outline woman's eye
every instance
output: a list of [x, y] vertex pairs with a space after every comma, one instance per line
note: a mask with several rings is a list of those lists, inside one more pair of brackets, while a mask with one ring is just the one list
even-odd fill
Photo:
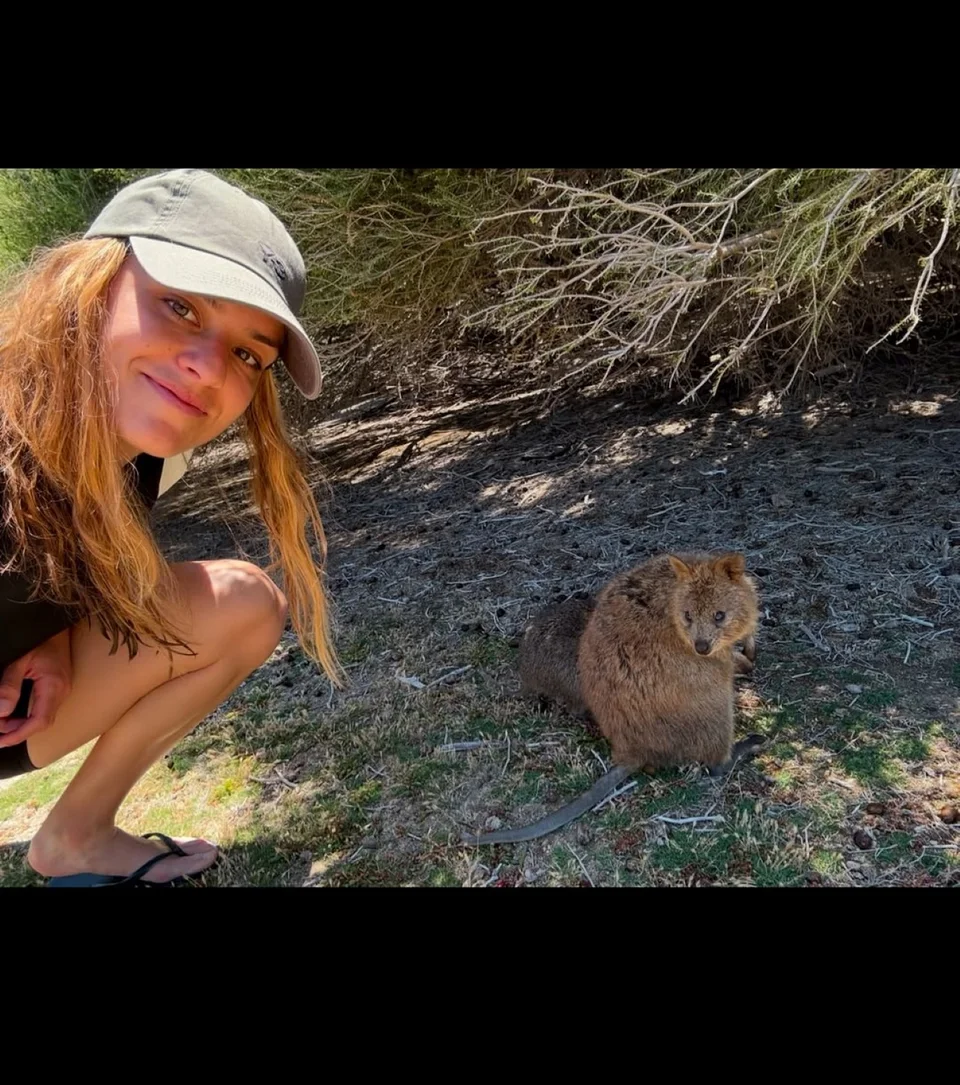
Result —
[[196, 322], [195, 316], [189, 306], [185, 304], [178, 299], [174, 298], [166, 298], [165, 302], [177, 315], [184, 319], [190, 319], [194, 322]]
[[261, 364], [258, 357], [244, 348], [237, 348], [236, 353], [245, 363], [261, 369]]

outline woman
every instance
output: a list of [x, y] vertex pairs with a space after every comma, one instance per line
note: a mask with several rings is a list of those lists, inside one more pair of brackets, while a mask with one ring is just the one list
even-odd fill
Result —
[[[173, 841], [159, 833], [137, 838], [115, 827], [116, 812], [136, 781], [271, 655], [289, 617], [305, 649], [339, 685], [322, 582], [305, 534], [310, 522], [322, 561], [327, 547], [317, 509], [285, 434], [272, 369], [280, 358], [304, 396], [315, 399], [320, 385], [319, 358], [297, 320], [306, 284], [303, 259], [283, 225], [264, 204], [203, 170], [177, 170], [141, 179], [117, 193], [80, 241], [67, 242], [39, 256], [0, 301], [0, 777], [42, 769], [97, 737], [95, 745], [31, 842], [27, 862], [52, 885], [170, 885], [206, 869], [218, 858], [215, 845], [203, 839]], [[158, 496], [182, 473], [193, 449], [217, 436], [243, 415], [251, 455], [254, 495], [268, 530], [272, 556], [283, 571], [285, 595], [257, 566], [235, 560], [165, 563], [150, 533], [146, 516]]]

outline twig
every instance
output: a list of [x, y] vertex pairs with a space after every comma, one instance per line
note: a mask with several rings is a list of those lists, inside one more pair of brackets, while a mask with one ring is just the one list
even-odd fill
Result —
[[490, 877], [483, 883], [483, 887], [487, 887], [497, 880], [500, 871], [502, 867], [502, 862], [494, 869]]
[[607, 767], [603, 759], [599, 753], [594, 749], [592, 749], [591, 752], [596, 758], [601, 766], [604, 773], [607, 771]]
[[819, 638], [802, 622], [797, 624], [818, 650], [831, 654], [831, 649]]
[[628, 791], [638, 786], [638, 780], [633, 780], [626, 783], [621, 787], [613, 792], [595, 806], [592, 811], [597, 811], [606, 804], [611, 802]]
[[574, 849], [567, 843], [567, 848], [575, 857], [591, 887], [595, 887], [594, 883], [586, 869], [580, 857]]
[[428, 687], [418, 678], [414, 676], [399, 676], [397, 680], [402, 683], [410, 686], [418, 690], [421, 690]]
[[460, 579], [446, 582], [448, 587], [465, 587], [482, 582], [501, 578], [508, 575], [508, 572], [496, 574], [485, 574], [470, 580], [464, 580]]
[[926, 620], [907, 615], [901, 614], [900, 619], [912, 622], [919, 625], [925, 626], [932, 629], [936, 628], [935, 624]]
[[506, 732], [507, 755], [501, 774], [502, 779], [505, 775], [510, 762], [511, 752], [511, 745], [509, 732]]
[[274, 767], [274, 771], [284, 785], [290, 789], [295, 789], [296, 785], [288, 779], [280, 772], [279, 768]]
[[855, 785], [852, 784], [844, 780], [837, 778], [830, 778], [829, 782], [843, 788], [851, 791], [855, 790]]
[[472, 669], [472, 665], [468, 665], [452, 671], [429, 683], [422, 688], [429, 689], [438, 684], [446, 681], [451, 678], [464, 673]]
[[674, 502], [668, 505], [648, 514], [646, 518], [651, 519], [664, 515], [676, 508], [681, 506], [682, 502]]
[[840, 474], [855, 473], [859, 471], [866, 470], [874, 471], [873, 467], [869, 465], [861, 465], [852, 467], [829, 467], [831, 466], [816, 467], [815, 471], [820, 473], [835, 474]]
[[656, 820], [665, 823], [677, 825], [688, 824], [703, 822], [725, 822], [725, 817], [721, 815], [716, 815], [698, 816], [682, 818], [673, 818], [663, 815], [656, 815], [650, 820]]
[[[469, 740], [444, 744], [436, 747], [436, 752], [463, 752], [487, 746], [497, 747], [504, 745], [504, 741], [497, 739], [487, 740]], [[560, 742], [528, 742], [522, 743], [523, 749], [534, 750], [543, 747], [551, 747], [560, 745]], [[508, 736], [507, 742], [511, 741]]]

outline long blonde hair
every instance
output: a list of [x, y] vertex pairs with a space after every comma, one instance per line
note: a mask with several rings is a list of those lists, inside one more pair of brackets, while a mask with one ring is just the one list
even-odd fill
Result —
[[[0, 299], [0, 478], [3, 500], [1, 531], [7, 551], [0, 555], [0, 571], [18, 570], [38, 586], [37, 594], [98, 622], [116, 650], [122, 642], [133, 657], [139, 643], [151, 643], [171, 651], [193, 651], [170, 616], [177, 584], [150, 531], [146, 513], [125, 470], [113, 424], [112, 393], [102, 365], [100, 348], [109, 285], [127, 257], [127, 244], [114, 238], [70, 241], [42, 252], [10, 283]], [[282, 567], [292, 622], [305, 650], [338, 686], [343, 678], [333, 645], [321, 570], [315, 565], [304, 530], [312, 524], [323, 563], [327, 548], [318, 510], [285, 431], [272, 375], [265, 373], [248, 411], [246, 433], [253, 460], [253, 494], [263, 513], [275, 563]]]
[[[327, 541], [317, 505], [287, 435], [273, 374], [269, 370], [263, 374], [244, 418], [244, 435], [251, 457], [253, 498], [259, 508], [267, 529], [274, 566], [282, 568], [291, 621], [305, 650], [320, 662], [333, 684], [342, 685], [343, 672], [336, 658], [325, 591], [322, 582], [327, 553]], [[320, 557], [319, 569], [307, 542], [307, 526], [312, 527]]]

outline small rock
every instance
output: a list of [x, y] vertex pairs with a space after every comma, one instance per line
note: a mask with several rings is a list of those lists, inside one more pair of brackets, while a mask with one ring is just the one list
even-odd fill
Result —
[[871, 835], [864, 830], [857, 830], [853, 836], [853, 841], [858, 848], [865, 851], [873, 847], [873, 839]]
[[491, 816], [485, 823], [485, 829], [492, 831], [495, 831], [500, 829], [502, 825], [502, 820], [495, 816]]
[[863, 687], [859, 685], [855, 684], [847, 684], [845, 687], [846, 690], [854, 694], [861, 694], [863, 691]]
[[947, 805], [940, 809], [939, 814], [942, 821], [948, 824], [955, 824], [960, 818], [960, 814], [955, 806]]
[[871, 815], [878, 816], [882, 816], [886, 811], [886, 805], [881, 802], [870, 802], [865, 807], [865, 812]]

